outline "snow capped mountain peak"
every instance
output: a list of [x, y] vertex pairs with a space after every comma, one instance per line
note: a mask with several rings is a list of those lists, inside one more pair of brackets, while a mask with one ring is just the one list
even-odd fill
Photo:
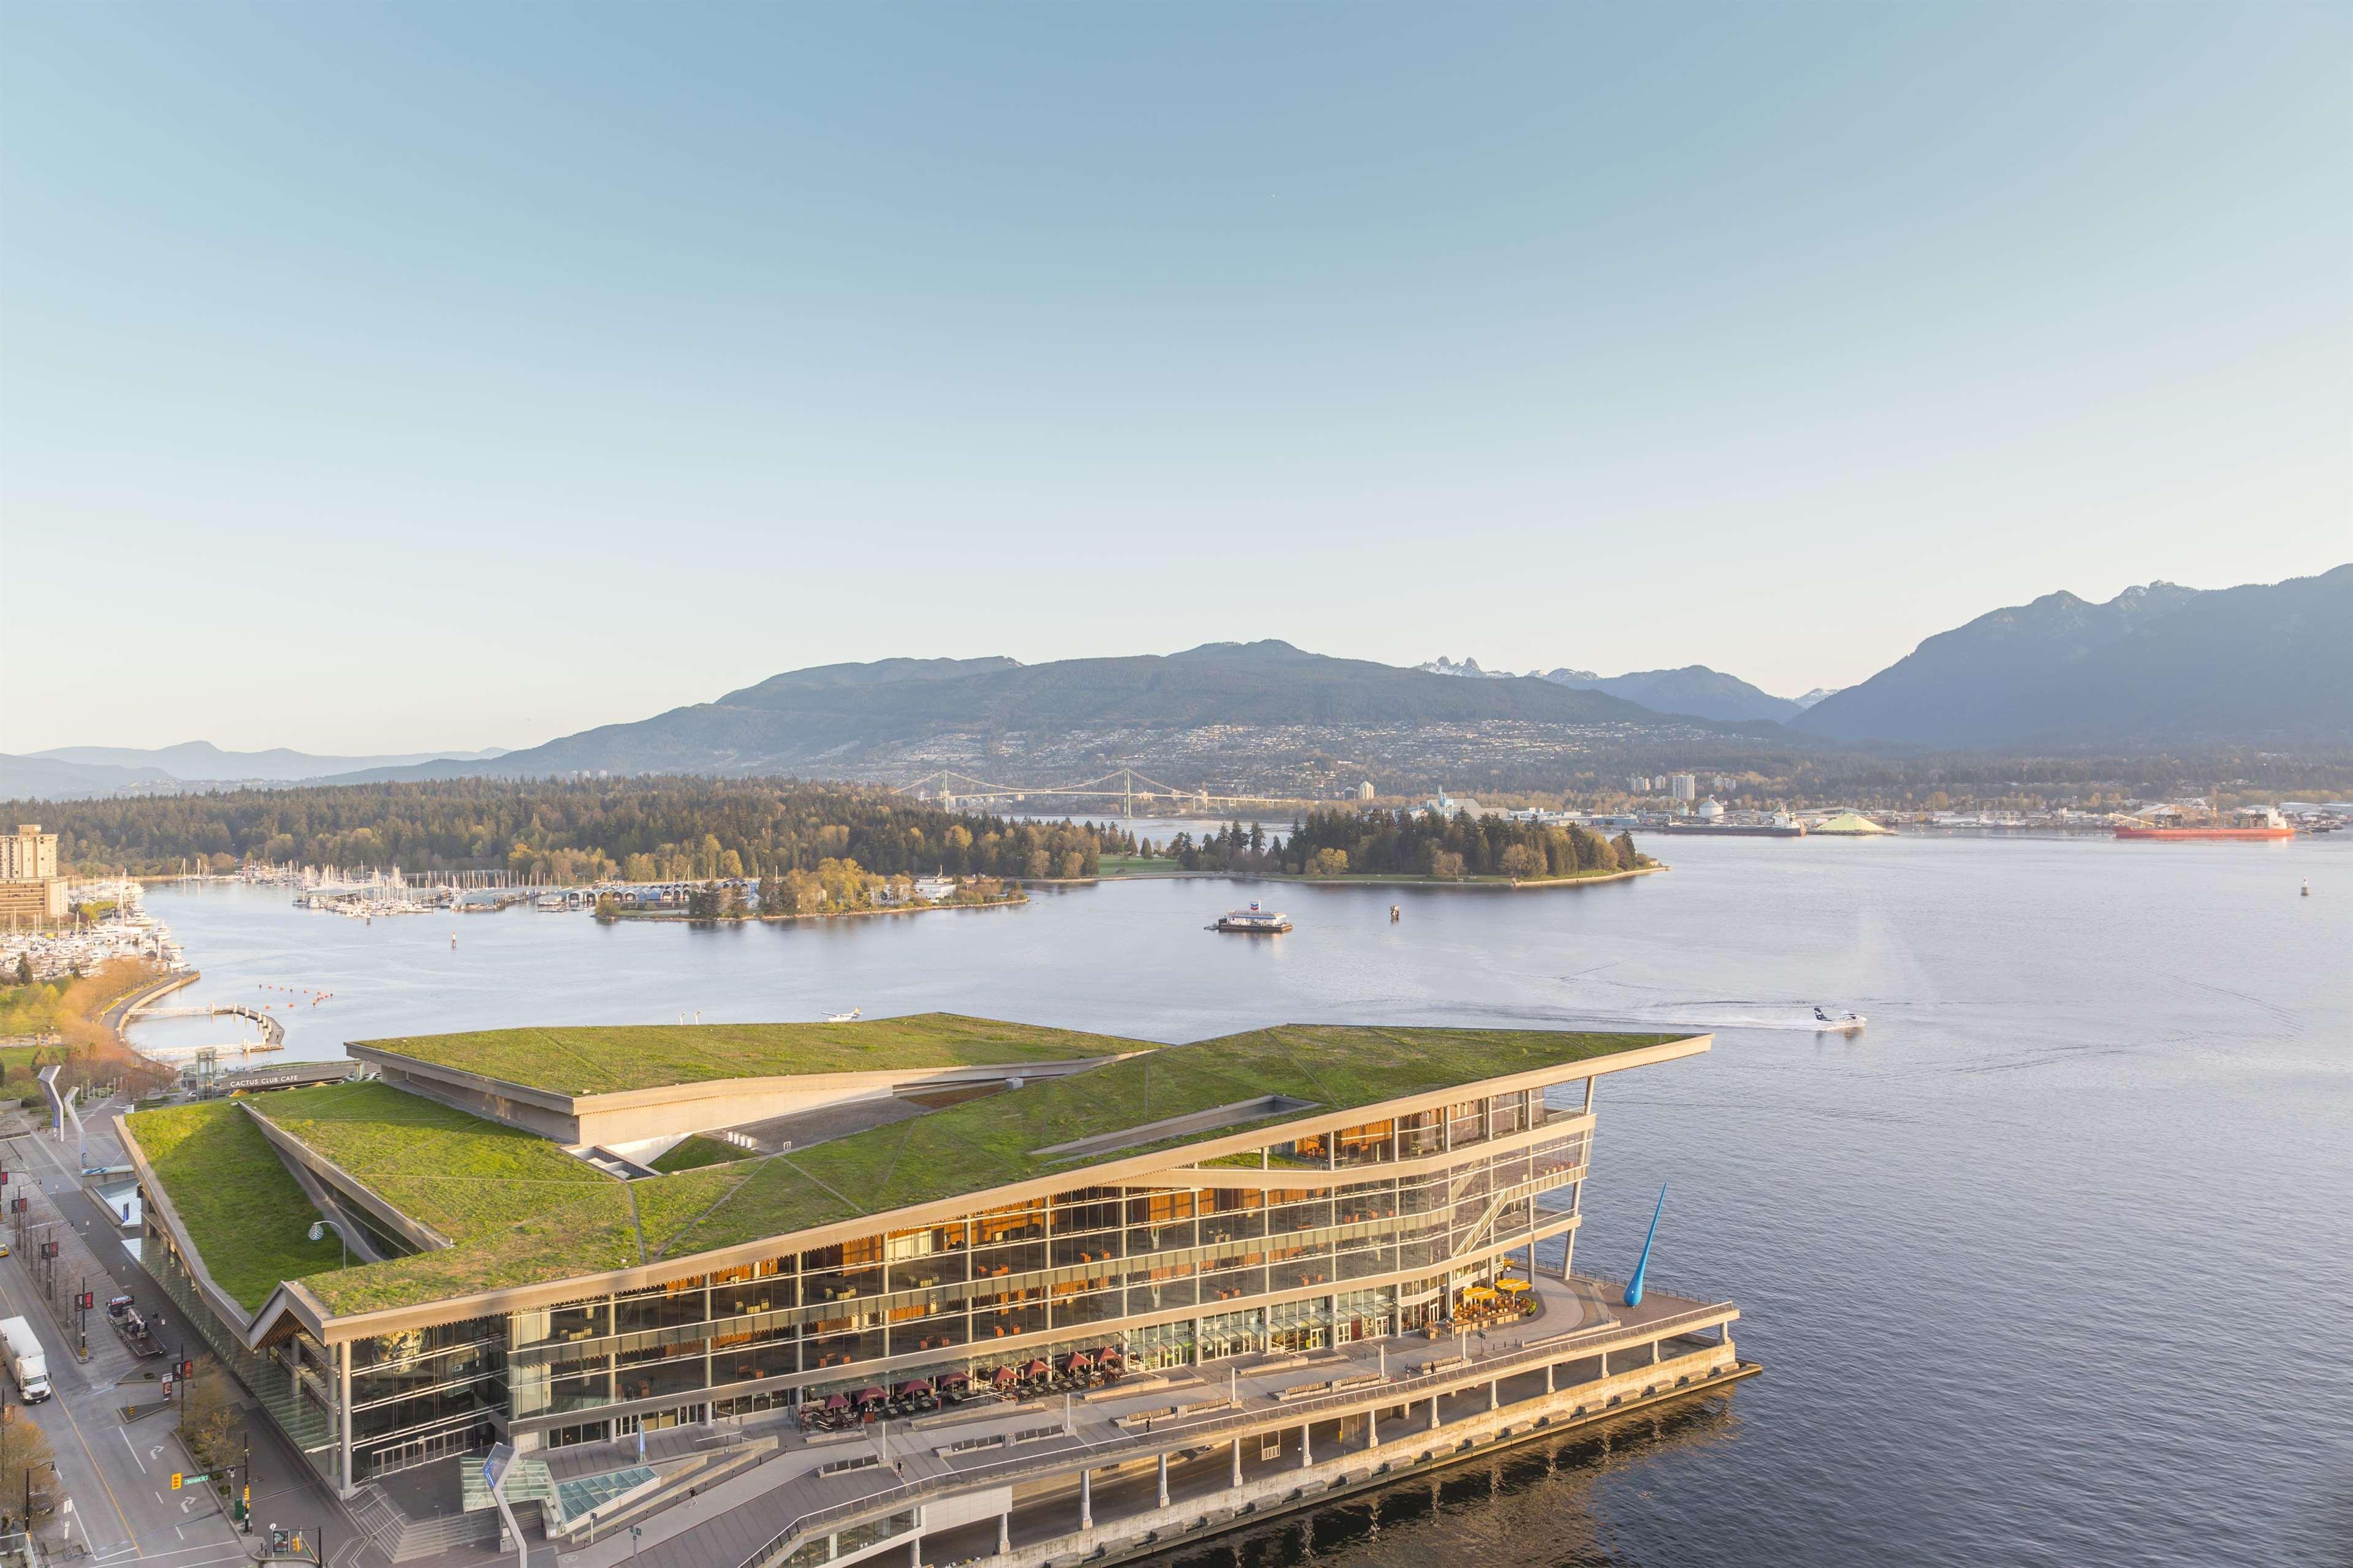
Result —
[[1419, 671], [1441, 675], [1479, 679], [1516, 679], [1513, 672], [1503, 670], [1489, 671], [1482, 668], [1475, 658], [1467, 658], [1458, 663], [1444, 655], [1416, 667]]

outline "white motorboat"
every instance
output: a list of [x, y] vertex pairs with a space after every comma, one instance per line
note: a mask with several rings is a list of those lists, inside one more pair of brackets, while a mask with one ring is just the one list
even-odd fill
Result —
[[862, 1015], [860, 1009], [854, 1008], [847, 1012], [827, 1014], [824, 1021], [829, 1024], [845, 1024], [859, 1020]]
[[1815, 1010], [1816, 1033], [1855, 1033], [1863, 1029], [1867, 1022], [1866, 1016], [1851, 1011], [1839, 1016], [1831, 1016], [1818, 1006]]

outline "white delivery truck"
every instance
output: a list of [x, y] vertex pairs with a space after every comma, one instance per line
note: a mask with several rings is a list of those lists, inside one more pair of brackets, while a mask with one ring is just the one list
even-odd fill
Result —
[[20, 1316], [0, 1321], [0, 1342], [5, 1342], [9, 1369], [22, 1398], [26, 1405], [48, 1400], [52, 1392], [47, 1374], [45, 1352], [27, 1320]]

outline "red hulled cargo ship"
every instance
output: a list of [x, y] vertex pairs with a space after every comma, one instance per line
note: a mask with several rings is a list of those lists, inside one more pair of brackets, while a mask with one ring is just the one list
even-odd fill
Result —
[[2231, 812], [2227, 821], [2219, 816], [2207, 824], [2184, 826], [2119, 826], [2114, 830], [2116, 839], [2174, 840], [2187, 841], [2210, 840], [2274, 841], [2290, 839], [2295, 831], [2274, 808], [2267, 806]]

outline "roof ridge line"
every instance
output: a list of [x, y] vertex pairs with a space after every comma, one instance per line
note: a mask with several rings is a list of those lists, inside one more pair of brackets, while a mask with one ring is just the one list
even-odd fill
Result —
[[[533, 1031], [542, 1041], [558, 1050], [592, 1072], [599, 1070], [598, 1065], [586, 1056], [554, 1037], [551, 1030], [543, 1026]], [[581, 1095], [593, 1095], [601, 1091], [592, 1087], [576, 1091], [575, 1098]]]
[[888, 1189], [890, 1181], [912, 1138], [914, 1127], [923, 1118], [915, 1117], [907, 1120], [903, 1125], [902, 1135], [884, 1171], [877, 1181], [875, 1190], [878, 1200]]
[[777, 1158], [784, 1160], [787, 1167], [848, 1205], [860, 1216], [866, 1216], [871, 1212], [821, 1178], [792, 1160], [788, 1154], [778, 1154]]
[[1328, 1087], [1324, 1086], [1304, 1061], [1293, 1051], [1290, 1043], [1280, 1031], [1291, 1026], [1275, 1026], [1268, 1032], [1279, 1050], [1316, 1089], [1325, 1104], [1333, 1103], [1335, 1098]]
[[[782, 1152], [760, 1156], [746, 1163], [750, 1167], [736, 1181], [689, 1220], [676, 1228], [648, 1261], [659, 1260], [668, 1257], [673, 1245], [740, 1192], [766, 1165], [784, 1157]], [[671, 1173], [681, 1175], [689, 1173]]]

